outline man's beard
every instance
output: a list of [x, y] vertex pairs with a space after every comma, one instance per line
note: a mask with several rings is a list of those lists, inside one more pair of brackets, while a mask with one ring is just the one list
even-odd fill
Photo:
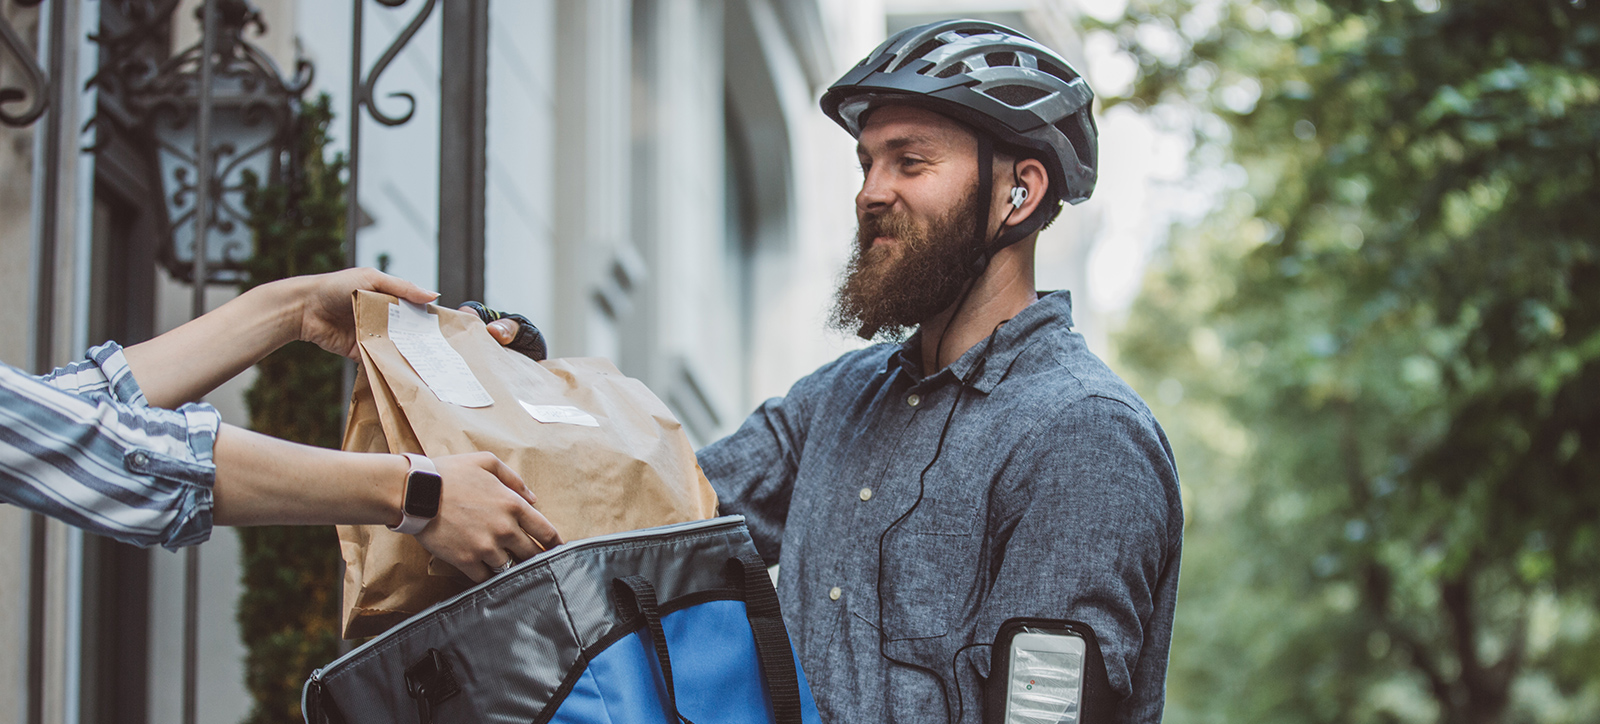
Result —
[[[903, 340], [908, 331], [955, 304], [970, 277], [969, 268], [974, 258], [980, 206], [975, 183], [966, 196], [945, 215], [923, 228], [905, 214], [866, 215], [858, 226], [856, 245], [837, 293], [829, 325], [840, 331], [855, 334], [864, 339]], [[893, 243], [873, 247], [874, 238], [889, 237]]]

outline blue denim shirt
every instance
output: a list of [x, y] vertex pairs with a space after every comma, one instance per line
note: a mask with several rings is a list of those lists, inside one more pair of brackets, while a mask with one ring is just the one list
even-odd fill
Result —
[[[1101, 642], [1110, 686], [1120, 700], [1118, 722], [1159, 722], [1175, 606], [1182, 532], [1182, 509], [1173, 456], [1163, 432], [1142, 400], [1089, 350], [1072, 328], [1070, 295], [1059, 291], [1042, 298], [1000, 327], [989, 350], [982, 341], [937, 375], [921, 378], [916, 337], [902, 345], [879, 345], [845, 355], [795, 384], [787, 396], [766, 401], [734, 434], [699, 451], [699, 461], [721, 499], [723, 512], [745, 515], [757, 545], [770, 563], [782, 563], [778, 588], [785, 618], [824, 720], [836, 724], [891, 721], [924, 724], [980, 720], [982, 683], [989, 675], [990, 647], [961, 648], [968, 643], [992, 642], [1002, 621], [1019, 616], [1073, 619], [1091, 625]], [[928, 473], [919, 505], [919, 475], [932, 459], [961, 385], [965, 384], [941, 453]]]

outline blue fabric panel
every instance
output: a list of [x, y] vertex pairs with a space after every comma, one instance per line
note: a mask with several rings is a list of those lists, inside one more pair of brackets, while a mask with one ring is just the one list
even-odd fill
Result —
[[[684, 716], [698, 724], [770, 724], [768, 697], [743, 601], [714, 601], [664, 615], [661, 621], [668, 640], [679, 707]], [[653, 647], [646, 643], [646, 634], [642, 632], [623, 638], [597, 655], [561, 704], [549, 724], [670, 724], [665, 693]], [[820, 722], [809, 688], [796, 660], [802, 695], [802, 716], [808, 724]]]
[[647, 649], [639, 635], [631, 635], [615, 643], [595, 658], [568, 695], [561, 703], [549, 724], [671, 724], [665, 712], [666, 703], [652, 649]]

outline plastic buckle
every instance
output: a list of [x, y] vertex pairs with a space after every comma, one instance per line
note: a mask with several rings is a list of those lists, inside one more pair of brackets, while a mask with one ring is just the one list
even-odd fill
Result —
[[430, 648], [422, 659], [408, 667], [404, 674], [408, 694], [417, 702], [420, 724], [431, 724], [435, 707], [460, 693], [460, 689], [448, 662], [437, 649]]

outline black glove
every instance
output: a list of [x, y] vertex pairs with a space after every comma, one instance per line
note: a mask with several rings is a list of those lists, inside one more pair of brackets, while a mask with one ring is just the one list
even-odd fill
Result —
[[525, 317], [519, 314], [501, 313], [475, 301], [467, 301], [460, 306], [473, 310], [485, 324], [502, 319], [509, 319], [518, 323], [518, 330], [512, 341], [504, 347], [537, 361], [544, 361], [548, 355], [546, 342], [540, 330]]

